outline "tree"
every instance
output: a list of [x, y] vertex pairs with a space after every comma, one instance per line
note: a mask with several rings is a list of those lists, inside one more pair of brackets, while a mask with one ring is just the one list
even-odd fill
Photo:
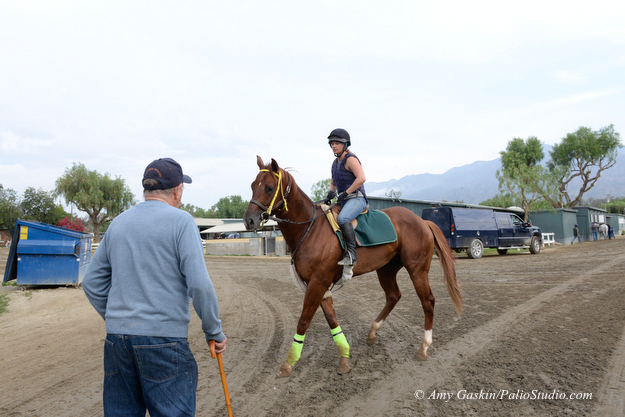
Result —
[[512, 171], [520, 166], [522, 167], [529, 166], [536, 166], [544, 157], [543, 147], [541, 142], [534, 136], [530, 136], [525, 141], [520, 138], [514, 138], [509, 142], [505, 151], [500, 152], [502, 165], [505, 170]]
[[215, 218], [214, 213], [212, 209], [206, 210], [202, 208], [189, 204], [181, 204], [179, 208], [190, 213], [193, 217], [202, 218]]
[[608, 213], [615, 213], [624, 214], [625, 212], [625, 198], [621, 198], [621, 199], [612, 200], [608, 200], [606, 203], [601, 205], [601, 207], [606, 209]]
[[90, 171], [82, 164], [74, 164], [72, 168], [66, 170], [64, 175], [56, 180], [56, 187], [55, 191], [57, 195], [62, 195], [67, 203], [75, 204], [77, 209], [86, 213], [93, 225], [94, 239], [97, 243], [100, 239], [100, 225], [112, 221], [115, 217], [135, 203], [134, 196], [122, 178], [118, 177], [114, 179], [107, 173], [103, 175], [95, 171]]
[[[548, 199], [555, 208], [573, 208], [581, 202], [584, 194], [594, 187], [602, 172], [614, 166], [619, 148], [623, 147], [619, 133], [614, 131], [614, 125], [609, 125], [596, 132], [587, 127], [580, 127], [577, 131], [567, 134], [560, 144], [554, 145], [550, 153], [551, 159], [548, 165], [552, 178], [552, 182], [558, 187], [550, 192], [545, 192], [543, 196]], [[582, 184], [576, 197], [571, 198], [568, 187], [575, 178], [580, 178]]]
[[212, 206], [211, 210], [213, 210], [215, 217], [224, 218], [242, 218], [247, 210], [249, 202], [242, 200], [241, 196], [237, 195], [225, 197], [220, 199], [218, 203]]
[[331, 178], [319, 181], [312, 185], [311, 192], [311, 197], [313, 201], [318, 201], [324, 199], [327, 195], [328, 191], [330, 190]]
[[0, 183], [0, 229], [9, 231], [11, 235], [13, 235], [17, 221], [20, 216], [20, 210], [18, 197], [16, 192], [12, 189], [4, 188]]
[[55, 204], [53, 194], [40, 189], [36, 190], [32, 187], [28, 187], [25, 191], [22, 199], [20, 203], [21, 215], [24, 219], [31, 220], [54, 225], [58, 223], [59, 220], [63, 218], [65, 214], [63, 209], [59, 205]]
[[523, 209], [525, 214], [525, 221], [529, 221], [529, 213], [534, 202], [543, 198], [541, 192], [544, 185], [544, 168], [538, 163], [544, 158], [544, 154], [541, 142], [535, 136], [530, 136], [525, 141], [520, 138], [513, 138], [508, 144], [506, 150], [500, 152], [501, 157], [502, 169], [496, 173], [499, 183], [500, 196], [509, 195], [514, 201], [518, 201]]
[[513, 206], [518, 205], [513, 198], [510, 193], [499, 192], [499, 194], [492, 198], [488, 200], [481, 202], [480, 205], [495, 207], [507, 208]]

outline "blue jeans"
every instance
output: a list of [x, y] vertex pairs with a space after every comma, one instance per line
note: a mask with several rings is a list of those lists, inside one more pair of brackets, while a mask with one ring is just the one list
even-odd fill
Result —
[[364, 211], [367, 205], [366, 201], [364, 197], [357, 197], [346, 200], [342, 207], [341, 211], [339, 213], [337, 219], [339, 226], [356, 218], [360, 214]]
[[597, 230], [593, 230], [592, 232], [593, 236], [593, 240], [596, 241], [598, 240], [598, 232]]
[[104, 416], [109, 417], [144, 417], [147, 409], [152, 417], [194, 416], [196, 405], [196, 391], [198, 380], [198, 368], [187, 340], [183, 338], [136, 336], [107, 334], [104, 346], [104, 381], [103, 394]]

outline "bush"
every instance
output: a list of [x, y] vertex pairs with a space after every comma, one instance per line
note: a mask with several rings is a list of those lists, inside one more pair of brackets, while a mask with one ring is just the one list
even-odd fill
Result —
[[58, 222], [58, 226], [61, 227], [81, 232], [83, 232], [85, 229], [80, 219], [76, 219], [72, 222], [67, 216]]

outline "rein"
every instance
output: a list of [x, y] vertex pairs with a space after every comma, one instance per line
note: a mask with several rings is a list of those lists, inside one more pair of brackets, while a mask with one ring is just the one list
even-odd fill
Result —
[[[318, 215], [309, 220], [300, 222], [296, 222], [286, 219], [280, 219], [274, 216], [271, 216], [271, 219], [279, 223], [286, 223], [298, 225], [304, 224], [308, 223], [309, 225], [296, 247], [293, 251], [291, 255], [291, 262], [293, 262], [293, 259], [297, 251], [311, 229], [314, 222], [318, 219], [323, 216], [333, 208], [337, 203], [335, 203], [327, 208], [329, 209], [324, 210]], [[313, 209], [315, 212], [315, 204], [313, 201]]]
[[[275, 215], [271, 215], [271, 211], [284, 203], [284, 208], [280, 210], [288, 211], [287, 198], [290, 191], [290, 185], [286, 185], [286, 194], [282, 188], [282, 170], [280, 170], [276, 173], [266, 169], [260, 169], [261, 172], [271, 172], [278, 177], [278, 185], [269, 207], [264, 206], [263, 204], [253, 199], [249, 203], [253, 203], [263, 210], [265, 210], [261, 214], [262, 222], [260, 227], [264, 226], [265, 222], [269, 219], [273, 220], [279, 223], [287, 223], [296, 225], [307, 224], [308, 222], [309, 225], [296, 247], [291, 254], [291, 260], [293, 263], [293, 259], [297, 251], [307, 235], [310, 231], [314, 221], [323, 216], [333, 208], [337, 203], [332, 204], [328, 209], [322, 211], [318, 216], [314, 216], [315, 206], [317, 202], [313, 202], [313, 218], [307, 221], [297, 222], [286, 219], [277, 218]], [[279, 191], [282, 196], [282, 200], [274, 205]]]

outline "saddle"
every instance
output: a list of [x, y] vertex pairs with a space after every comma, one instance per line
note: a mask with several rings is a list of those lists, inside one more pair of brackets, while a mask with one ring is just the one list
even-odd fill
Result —
[[[365, 247], [378, 245], [395, 242], [397, 239], [397, 233], [388, 215], [380, 210], [369, 210], [368, 207], [352, 221], [356, 237], [357, 246]], [[337, 220], [338, 215], [340, 211], [340, 206], [336, 205], [330, 211], [326, 212], [326, 216], [340, 243], [342, 248], [346, 248], [344, 242]], [[322, 205], [322, 210], [327, 210], [328, 206]]]

